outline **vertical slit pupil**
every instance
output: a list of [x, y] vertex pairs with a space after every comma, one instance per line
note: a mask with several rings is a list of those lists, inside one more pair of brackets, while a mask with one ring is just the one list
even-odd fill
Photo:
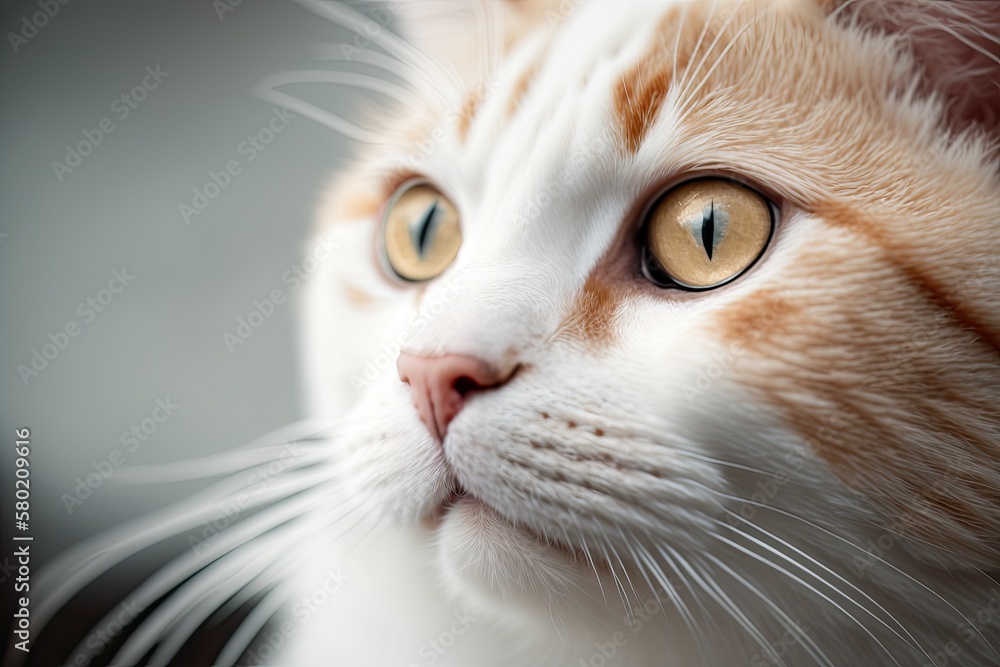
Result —
[[707, 255], [710, 261], [712, 260], [714, 245], [715, 224], [714, 215], [714, 200], [712, 200], [709, 208], [703, 211], [703, 218], [701, 232], [701, 239]]
[[415, 221], [411, 229], [412, 240], [418, 254], [422, 259], [425, 255], [437, 225], [437, 215], [439, 208], [439, 200], [435, 200], [420, 218]]

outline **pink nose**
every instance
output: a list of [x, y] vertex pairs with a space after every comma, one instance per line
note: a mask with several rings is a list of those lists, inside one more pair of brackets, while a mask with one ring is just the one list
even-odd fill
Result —
[[487, 363], [475, 357], [464, 355], [452, 354], [436, 357], [423, 357], [403, 352], [398, 358], [397, 367], [401, 381], [409, 384], [413, 403], [422, 421], [437, 441], [443, 441], [449, 424], [461, 411], [468, 393], [474, 390], [489, 388], [502, 383], [504, 379]]

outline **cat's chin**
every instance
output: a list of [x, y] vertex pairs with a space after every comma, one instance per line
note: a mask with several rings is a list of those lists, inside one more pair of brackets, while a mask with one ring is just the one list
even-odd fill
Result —
[[577, 559], [564, 549], [548, 544], [507, 520], [485, 503], [468, 493], [456, 492], [443, 504], [439, 515], [432, 520], [437, 562], [448, 592], [466, 606], [483, 611], [497, 620], [536, 629], [546, 627], [550, 630], [554, 620], [553, 613], [568, 591], [587, 587], [585, 573]]

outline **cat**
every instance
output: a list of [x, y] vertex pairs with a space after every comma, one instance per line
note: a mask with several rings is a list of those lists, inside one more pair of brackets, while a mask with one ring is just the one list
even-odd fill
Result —
[[1000, 2], [905, 0], [674, 0], [386, 4], [377, 22], [339, 4], [302, 3], [343, 25], [376, 25], [342, 55], [406, 80], [374, 87], [398, 101], [390, 110], [330, 124], [368, 143], [323, 199], [314, 247], [335, 247], [331, 261], [319, 262], [303, 296], [302, 355], [311, 413], [317, 418], [222, 459], [228, 476], [178, 507], [96, 538], [53, 568], [93, 554], [77, 575], [49, 582], [39, 624], [89, 579], [166, 534], [192, 529], [243, 494], [232, 526], [214, 533], [151, 578], [130, 599], [145, 615], [114, 661], [166, 664], [194, 629], [222, 605], [257, 600], [216, 664], [653, 666], [826, 665], [855, 667], [1000, 664], [1000, 13]]

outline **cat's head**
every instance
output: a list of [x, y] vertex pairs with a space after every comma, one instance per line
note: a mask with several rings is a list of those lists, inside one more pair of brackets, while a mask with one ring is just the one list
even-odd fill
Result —
[[929, 3], [917, 0], [633, 2], [488, 3], [444, 22], [415, 2], [393, 10], [419, 49], [388, 42], [410, 81], [396, 109], [376, 124], [385, 141], [340, 178], [323, 210], [320, 234], [335, 239], [339, 249], [308, 287], [307, 356], [315, 412], [344, 417], [344, 483], [375, 511], [422, 524], [435, 541], [440, 568], [456, 588], [518, 597], [532, 585], [572, 595], [568, 580], [611, 576], [636, 586], [688, 583], [710, 576], [759, 580], [768, 563], [794, 569], [770, 550], [791, 548], [873, 590], [903, 590], [903, 575], [921, 578], [938, 566], [958, 572], [1000, 568], [1000, 184], [996, 153], [1000, 15], [994, 2]]

